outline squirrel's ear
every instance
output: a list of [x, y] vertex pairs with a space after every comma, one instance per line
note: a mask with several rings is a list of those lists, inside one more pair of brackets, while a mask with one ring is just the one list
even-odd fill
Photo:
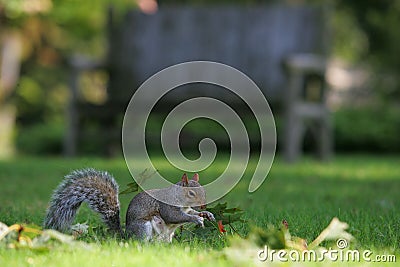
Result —
[[189, 181], [188, 182], [188, 178], [186, 174], [187, 173], [184, 173], [181, 180], [185, 186], [188, 185]]
[[199, 174], [197, 173], [195, 173], [192, 178], [192, 180], [196, 181], [197, 183], [199, 180]]

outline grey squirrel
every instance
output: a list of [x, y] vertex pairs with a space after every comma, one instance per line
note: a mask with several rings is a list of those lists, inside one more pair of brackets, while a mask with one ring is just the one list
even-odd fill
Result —
[[[134, 237], [144, 240], [154, 239], [163, 241], [171, 242], [175, 229], [181, 225], [190, 222], [203, 226], [204, 219], [215, 220], [213, 214], [207, 211], [198, 212], [190, 207], [204, 206], [206, 201], [204, 188], [199, 183], [199, 177], [196, 173], [190, 181], [185, 173], [178, 183], [169, 187], [160, 189], [152, 189], [151, 192], [157, 199], [149, 195], [150, 190], [138, 193], [130, 202], [126, 216], [126, 230], [124, 235], [120, 222], [120, 205], [118, 197], [118, 185], [112, 175], [107, 172], [91, 169], [75, 170], [65, 177], [62, 183], [57, 187], [52, 196], [44, 222], [44, 228], [50, 228], [64, 232], [69, 230], [77, 212], [82, 202], [86, 202], [92, 210], [100, 214], [102, 219], [112, 232], [121, 236]], [[170, 203], [179, 203], [179, 206], [173, 206], [158, 200], [164, 200]]]

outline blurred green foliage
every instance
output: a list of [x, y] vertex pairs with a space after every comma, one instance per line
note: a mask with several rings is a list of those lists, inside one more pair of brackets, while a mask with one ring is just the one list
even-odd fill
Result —
[[[333, 113], [335, 150], [340, 152], [400, 153], [400, 140], [397, 135], [400, 131], [400, 108], [393, 107], [388, 109], [382, 108], [343, 108]], [[65, 127], [60, 119], [53, 121], [20, 127], [18, 132], [17, 149], [24, 154], [58, 154], [62, 153], [63, 138]], [[197, 150], [198, 142], [207, 136], [215, 141], [219, 151], [229, 151], [230, 147], [229, 138], [221, 125], [214, 122], [198, 119], [189, 123], [182, 129], [181, 137], [184, 141], [180, 143], [183, 153], [189, 158], [196, 159], [199, 155]], [[147, 138], [153, 142], [147, 142], [147, 146], [153, 156], [162, 154], [160, 140], [160, 122], [151, 119], [147, 126], [148, 131]], [[79, 148], [80, 153], [94, 155], [103, 153], [101, 149], [102, 143], [98, 133], [93, 129]], [[257, 124], [250, 122], [248, 118], [244, 118], [249, 137], [252, 142], [251, 147], [255, 152], [260, 145], [260, 138]], [[304, 148], [308, 153], [314, 151], [315, 143], [313, 136], [306, 134]], [[283, 125], [281, 116], [275, 116], [278, 138], [283, 135]], [[280, 143], [278, 143], [278, 152], [281, 148]]]
[[49, 123], [38, 123], [30, 126], [20, 127], [19, 129], [17, 143], [16, 145], [19, 152], [24, 154], [41, 155], [54, 155], [62, 153], [62, 142], [65, 129], [62, 123], [58, 122], [53, 122]]
[[341, 151], [357, 151], [380, 152], [400, 152], [400, 140], [398, 135], [400, 132], [400, 111], [398, 107], [392, 107], [390, 108], [347, 108], [339, 110], [335, 113], [334, 121], [335, 127], [335, 140], [336, 148]]
[[347, 46], [346, 54], [352, 55], [353, 59], [367, 63], [371, 66], [375, 74], [373, 81], [376, 92], [384, 101], [397, 102], [400, 98], [400, 62], [396, 56], [400, 53], [400, 37], [398, 29], [398, 25], [400, 25], [400, 1], [394, 0], [375, 0], [355, 1], [335, 0], [337, 6], [335, 16], [338, 22], [336, 32], [343, 35], [347, 34], [347, 38], [342, 40], [337, 40], [336, 47], [341, 46], [344, 51]]
[[86, 1], [70, 0], [0, 0], [0, 26], [19, 32], [24, 46], [21, 71], [21, 77], [13, 100], [18, 108], [18, 119], [23, 125], [46, 121], [55, 117], [64, 116], [63, 112], [68, 98], [68, 61], [72, 54], [81, 53], [96, 58], [100, 58], [105, 55], [106, 44], [104, 39], [107, 9], [112, 4], [120, 15], [122, 11], [135, 5], [135, 0], [117, 0], [113, 1], [103, 0], [90, 0]]
[[105, 36], [105, 29], [107, 10], [112, 3], [116, 14], [122, 14], [124, 10], [135, 6], [136, 2], [132, 0], [89, 0], [85, 1], [67, 0], [0, 0], [0, 36], [9, 32], [16, 32], [23, 46], [20, 78], [12, 96], [10, 102], [17, 107], [17, 131], [16, 145], [20, 153], [47, 154], [61, 153], [64, 130], [65, 109], [67, 105], [69, 96], [68, 82], [69, 76], [69, 59], [73, 53], [81, 53], [94, 58], [100, 58], [104, 56], [106, 47]]

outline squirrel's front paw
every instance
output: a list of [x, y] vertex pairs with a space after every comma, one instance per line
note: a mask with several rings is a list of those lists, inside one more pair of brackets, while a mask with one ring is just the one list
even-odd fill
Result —
[[211, 221], [215, 221], [215, 217], [214, 216], [211, 212], [207, 211], [201, 211], [199, 215], [200, 216], [207, 219], [207, 220]]
[[204, 228], [204, 218], [199, 216], [195, 215], [195, 223], [200, 226]]

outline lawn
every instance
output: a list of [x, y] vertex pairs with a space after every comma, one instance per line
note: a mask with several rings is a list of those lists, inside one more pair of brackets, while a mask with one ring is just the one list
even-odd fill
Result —
[[[251, 172], [254, 162], [251, 163], [243, 179], [230, 193], [218, 202], [228, 202], [229, 206], [240, 206], [245, 212], [244, 217], [248, 220], [248, 224], [237, 224], [235, 228], [243, 236], [247, 235], [253, 225], [264, 228], [268, 225], [279, 226], [282, 219], [287, 220], [292, 235], [304, 238], [310, 242], [328, 225], [332, 218], [336, 217], [350, 225], [348, 231], [357, 239], [351, 243], [351, 247], [361, 250], [371, 250], [375, 254], [394, 254], [400, 262], [400, 196], [400, 156], [339, 155], [331, 163], [321, 163], [307, 158], [296, 164], [288, 165], [278, 158], [274, 162], [268, 178], [256, 192], [251, 194], [247, 193], [247, 189]], [[205, 239], [200, 237], [176, 240], [171, 244], [144, 244], [133, 241], [123, 242], [102, 236], [102, 225], [98, 217], [84, 207], [77, 217], [77, 222], [87, 222], [92, 227], [97, 227], [81, 240], [90, 244], [90, 248], [77, 248], [62, 246], [56, 246], [46, 252], [35, 252], [27, 249], [21, 250], [0, 248], [0, 266], [169, 266], [191, 266], [199, 264], [214, 266], [238, 266], [242, 264], [226, 255], [224, 247], [229, 243], [216, 232], [214, 236]], [[21, 158], [0, 162], [0, 221], [10, 225], [16, 223], [41, 224], [50, 195], [64, 175], [77, 168], [93, 167], [110, 171], [116, 178], [122, 190], [131, 180], [130, 175], [123, 159], [80, 158], [76, 159], [52, 158]], [[224, 168], [226, 161], [223, 156], [209, 168], [200, 173], [201, 181], [206, 182], [216, 177]], [[181, 174], [178, 170], [172, 168], [161, 159], [155, 159], [158, 170], [173, 180], [178, 180]], [[133, 195], [120, 195], [123, 223], [126, 210], [130, 199]], [[147, 167], [138, 162], [136, 170], [138, 174]], [[353, 266], [363, 266], [365, 262], [349, 264]], [[257, 262], [255, 254], [252, 262]], [[330, 263], [337, 266], [341, 263]], [[260, 262], [264, 267], [268, 264]]]

